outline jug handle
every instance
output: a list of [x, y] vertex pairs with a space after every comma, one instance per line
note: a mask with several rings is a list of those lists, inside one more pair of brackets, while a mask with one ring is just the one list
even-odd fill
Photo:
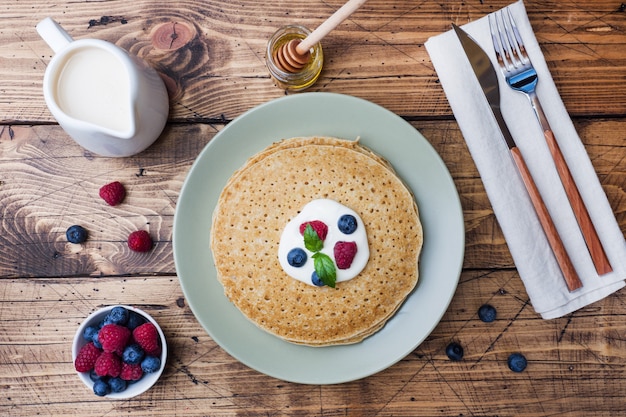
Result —
[[59, 52], [72, 42], [74, 39], [55, 21], [52, 18], [48, 17], [37, 24], [36, 29], [39, 34], [55, 53]]

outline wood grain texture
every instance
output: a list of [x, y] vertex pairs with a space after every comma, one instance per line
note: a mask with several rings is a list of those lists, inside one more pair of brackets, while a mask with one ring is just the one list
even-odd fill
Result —
[[[176, 124], [168, 127], [160, 139], [145, 152], [130, 158], [99, 158], [79, 147], [57, 126], [0, 126], [0, 216], [2, 220], [0, 238], [0, 277], [83, 276], [123, 275], [133, 273], [175, 273], [171, 247], [173, 216], [181, 186], [191, 165], [201, 150], [220, 129], [220, 125]], [[453, 177], [461, 198], [466, 226], [465, 267], [470, 268], [513, 267], [513, 263], [474, 164], [455, 122], [447, 121], [419, 121], [412, 123], [429, 141], [442, 157]], [[582, 120], [576, 124], [622, 229], [626, 232], [626, 173], [621, 164], [626, 155], [626, 149], [623, 145], [626, 119], [612, 120]], [[125, 240], [130, 232], [141, 228], [149, 231], [157, 244], [148, 261], [127, 249]], [[114, 207], [107, 206], [98, 196], [98, 187], [115, 180], [123, 182], [129, 190], [124, 204]], [[64, 232], [71, 224], [85, 224], [90, 231], [90, 239], [85, 245], [73, 245], [66, 242]]]
[[[264, 49], [269, 36], [281, 25], [299, 22], [313, 29], [343, 4], [345, 0], [308, 0], [261, 2], [249, 0], [127, 1], [8, 0], [0, 8], [0, 388], [0, 416], [280, 416], [291, 417], [548, 416], [614, 416], [623, 414], [626, 391], [625, 294], [623, 290], [563, 318], [543, 321], [533, 310], [477, 172], [423, 44], [430, 37], [504, 6], [510, 1], [428, 1], [370, 0], [323, 40], [326, 63], [321, 78], [311, 90], [344, 93], [374, 101], [405, 118], [428, 139], [447, 165], [460, 196], [466, 229], [466, 252], [459, 284], [448, 311], [427, 339], [397, 364], [371, 377], [341, 385], [313, 386], [288, 383], [260, 374], [234, 359], [215, 343], [194, 317], [179, 286], [173, 259], [172, 234], [174, 213], [184, 179], [198, 154], [226, 124], [252, 107], [286, 94], [272, 84], [264, 65]], [[97, 157], [76, 145], [51, 117], [42, 98], [42, 77], [53, 53], [35, 31], [35, 24], [48, 15], [56, 19], [77, 39], [93, 37], [112, 41], [154, 65], [167, 83], [171, 106], [170, 122], [160, 139], [142, 154], [122, 159]], [[529, 16], [550, 70], [605, 191], [622, 232], [626, 233], [626, 53], [626, 7], [621, 1], [525, 1]], [[113, 401], [97, 398], [83, 386], [72, 369], [70, 346], [77, 326], [92, 310], [115, 303], [133, 304], [152, 313], [163, 327], [171, 350], [164, 376], [154, 388], [133, 400]], [[97, 195], [100, 186], [115, 179], [125, 184], [129, 194], [121, 206], [109, 207]], [[149, 254], [129, 252], [125, 242], [130, 230], [147, 229], [157, 244]], [[67, 243], [63, 234], [69, 225], [86, 224], [91, 238], [81, 246]], [[510, 372], [505, 362], [511, 352], [523, 352], [530, 364], [522, 374]], [[495, 306], [499, 315], [493, 323], [481, 323], [476, 313], [484, 302]], [[445, 348], [453, 340], [465, 347], [464, 360], [455, 363], [446, 357]]]
[[[623, 404], [626, 352], [622, 335], [626, 330], [626, 317], [623, 311], [624, 295], [619, 293], [565, 318], [549, 321], [537, 320], [516, 272], [508, 270], [475, 270], [464, 272], [452, 304], [435, 330], [415, 351], [387, 370], [363, 380], [334, 386], [312, 386], [283, 382], [251, 370], [228, 355], [201, 328], [186, 304], [176, 278], [169, 276], [76, 279], [72, 278], [6, 279], [0, 281], [0, 293], [5, 301], [0, 306], [2, 344], [0, 348], [0, 386], [4, 387], [0, 405], [1, 415], [100, 416], [106, 415], [205, 416], [380, 416], [487, 415], [491, 416], [550, 415], [608, 415]], [[134, 400], [110, 401], [96, 398], [82, 384], [73, 371], [70, 347], [75, 330], [84, 317], [99, 307], [118, 302], [131, 304], [146, 310], [158, 320], [166, 336], [170, 350], [164, 374], [155, 387]], [[530, 362], [525, 373], [515, 374], [508, 370], [506, 360], [509, 353], [522, 351]], [[465, 360], [453, 363], [445, 356], [445, 347], [452, 339], [465, 346]], [[498, 319], [491, 324], [477, 320], [477, 308], [488, 301], [498, 309]]]
[[[265, 68], [264, 51], [267, 40], [278, 27], [295, 22], [314, 28], [342, 4], [343, 0], [258, 2], [253, 0], [234, 2], [226, 0], [171, 2], [160, 1], [50, 2], [45, 0], [9, 1], [10, 6], [0, 11], [0, 78], [3, 82], [0, 120], [13, 123], [54, 121], [43, 101], [42, 78], [53, 53], [34, 29], [37, 22], [48, 16], [55, 18], [76, 39], [92, 37], [108, 40], [145, 59], [159, 70], [167, 82], [172, 100], [171, 121], [232, 119], [252, 107], [285, 93], [273, 85]], [[358, 96], [386, 106], [391, 110], [406, 117], [452, 116], [423, 43], [430, 37], [450, 29], [450, 23], [463, 24], [505, 5], [508, 1], [485, 2], [370, 0], [325, 39], [323, 45], [326, 61], [322, 76], [311, 91], [331, 91]], [[626, 57], [622, 52], [626, 46], [626, 14], [618, 1], [602, 0], [589, 3], [579, 0], [571, 2], [547, 1], [526, 1], [527, 9], [553, 77], [568, 110], [574, 116], [589, 114], [611, 116], [626, 114]]]

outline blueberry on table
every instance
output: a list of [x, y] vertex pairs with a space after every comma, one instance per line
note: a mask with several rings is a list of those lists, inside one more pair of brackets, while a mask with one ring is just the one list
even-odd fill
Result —
[[514, 372], [523, 372], [527, 365], [527, 361], [524, 355], [520, 353], [512, 353], [508, 358], [507, 363], [510, 370]]
[[492, 306], [488, 304], [485, 304], [480, 307], [478, 311], [478, 315], [481, 321], [486, 322], [493, 322], [496, 318], [497, 313], [496, 309]]
[[73, 225], [68, 228], [66, 232], [66, 236], [67, 240], [71, 243], [77, 244], [85, 242], [88, 234], [86, 229], [79, 225]]
[[450, 360], [454, 361], [458, 361], [462, 360], [464, 352], [463, 348], [459, 343], [455, 342], [451, 342], [446, 348], [446, 354]]

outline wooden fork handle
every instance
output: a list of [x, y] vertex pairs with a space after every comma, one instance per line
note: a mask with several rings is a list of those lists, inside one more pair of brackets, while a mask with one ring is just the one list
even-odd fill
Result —
[[551, 130], [545, 130], [544, 134], [549, 148], [555, 163], [556, 168], [567, 195], [569, 201], [577, 220], [595, 267], [598, 274], [602, 275], [612, 271], [612, 268], [583, 200], [553, 133]]
[[544, 132], [545, 138], [560, 178], [586, 244], [596, 270], [599, 275], [602, 275], [612, 271], [612, 268], [587, 209], [578, 189], [563, 155], [552, 131], [538, 98], [536, 94], [530, 94], [529, 98]]
[[558, 264], [561, 270], [567, 285], [569, 292], [573, 291], [579, 288], [583, 285], [569, 257], [556, 228], [526, 164], [518, 148], [513, 146], [510, 150], [514, 161], [518, 169], [527, 190], [540, 222]]

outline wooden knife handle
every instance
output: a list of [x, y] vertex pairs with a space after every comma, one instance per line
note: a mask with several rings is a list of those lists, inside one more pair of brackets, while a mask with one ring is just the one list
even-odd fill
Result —
[[568, 289], [570, 292], [582, 287], [582, 283], [575, 269], [559, 236], [556, 228], [554, 224], [524, 160], [518, 147], [514, 147], [510, 149], [515, 163], [519, 171], [530, 197], [540, 222], [565, 279]]
[[569, 201], [577, 220], [597, 272], [600, 275], [611, 272], [612, 268], [586, 207], [558, 144], [552, 131], [549, 129], [544, 131], [546, 140]]

